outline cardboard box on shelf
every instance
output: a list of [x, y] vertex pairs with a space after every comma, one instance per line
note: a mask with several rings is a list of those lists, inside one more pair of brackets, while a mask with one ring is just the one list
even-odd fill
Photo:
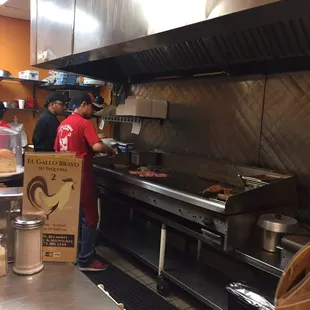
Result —
[[125, 107], [126, 112], [131, 113], [126, 115], [128, 115], [146, 117], [151, 117], [152, 109], [152, 101], [143, 97], [135, 97], [137, 98], [132, 97], [128, 97], [125, 101], [125, 103], [126, 109]]
[[124, 114], [125, 112], [125, 104], [121, 104], [117, 106], [116, 111], [116, 115], [126, 115]]
[[23, 214], [37, 214], [46, 217], [43, 235], [43, 260], [51, 262], [75, 262], [77, 253], [80, 200], [81, 179], [82, 165], [82, 159], [74, 157], [74, 153], [56, 153], [52, 154], [48, 153], [26, 153], [25, 158], [24, 184], [23, 191]]
[[22, 71], [19, 71], [19, 78], [22, 79], [35, 80], [39, 80], [39, 71], [33, 70], [26, 70]]
[[152, 108], [151, 117], [153, 118], [157, 118], [166, 119], [167, 117], [168, 108], [168, 104], [167, 101], [163, 100], [153, 99], [152, 102]]

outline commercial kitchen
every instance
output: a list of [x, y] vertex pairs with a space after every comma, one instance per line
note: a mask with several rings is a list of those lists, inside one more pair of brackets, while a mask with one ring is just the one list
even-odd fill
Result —
[[[10, 268], [8, 276], [0, 278], [0, 309], [43, 309], [36, 298], [50, 309], [86, 309], [91, 300], [93, 309], [178, 309], [168, 301], [172, 291], [177, 288], [199, 302], [201, 309], [229, 310], [244, 309], [282, 309], [280, 299], [286, 277], [296, 264], [308, 269], [306, 257], [310, 238], [309, 194], [310, 104], [310, 2], [305, 0], [197, 0], [193, 1], [155, 0], [90, 1], [76, 0], [31, 0], [30, 35], [30, 64], [33, 70], [52, 70], [102, 81], [101, 87], [109, 87], [109, 99], [104, 95], [100, 106], [92, 121], [99, 133], [105, 132], [102, 142], [117, 149], [117, 155], [109, 157], [98, 154], [93, 157], [93, 169], [96, 179], [99, 218], [97, 243], [99, 249], [111, 248], [145, 268], [156, 278], [155, 290], [148, 292], [138, 276], [130, 278], [124, 269], [110, 261], [109, 268], [93, 276], [85, 275], [71, 264], [45, 263], [43, 271], [30, 277], [17, 276]], [[14, 214], [22, 203], [22, 174], [7, 178], [0, 175], [0, 183], [7, 184]], [[296, 302], [307, 309], [309, 296], [305, 294]], [[36, 81], [32, 89], [34, 96], [36, 87], [44, 88], [43, 81]], [[60, 92], [70, 91], [70, 87], [57, 87]], [[4, 206], [8, 200], [7, 196], [0, 199]], [[131, 293], [126, 292], [126, 287], [132, 287]], [[102, 287], [108, 287], [109, 296]], [[284, 293], [291, 292], [288, 285]]]

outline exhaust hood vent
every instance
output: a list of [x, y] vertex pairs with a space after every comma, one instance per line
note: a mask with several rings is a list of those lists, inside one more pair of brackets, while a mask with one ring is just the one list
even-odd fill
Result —
[[[207, 72], [212, 72], [213, 70], [228, 71], [230, 67], [243, 64], [258, 63], [266, 63], [268, 66], [268, 61], [276, 61], [287, 60], [310, 56], [310, 18], [292, 21], [283, 22], [254, 29], [248, 29], [223, 36], [223, 35], [183, 42], [177, 44], [161, 47], [126, 55], [123, 55], [116, 58], [124, 75], [132, 77], [144, 75], [152, 77], [164, 75], [167, 73], [171, 74], [175, 72], [182, 75], [189, 71], [192, 73]], [[262, 68], [266, 69], [264, 65]]]
[[[143, 37], [138, 39], [88, 52], [83, 54], [83, 59], [91, 60], [86, 63], [80, 64], [81, 55], [74, 55], [61, 61], [57, 60], [51, 62], [53, 67], [113, 81], [122, 81], [130, 79], [131, 82], [138, 82], [155, 79], [167, 76], [176, 76], [185, 77], [214, 72], [225, 72], [229, 74], [235, 74], [268, 73], [278, 71], [289, 71], [303, 69], [310, 69], [310, 0], [283, 0], [274, 3], [212, 19], [191, 25], [160, 33]], [[132, 51], [131, 53], [125, 53], [125, 49]]]

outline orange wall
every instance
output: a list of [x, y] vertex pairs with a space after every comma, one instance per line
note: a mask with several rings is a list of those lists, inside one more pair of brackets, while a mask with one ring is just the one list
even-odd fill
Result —
[[[18, 77], [18, 73], [19, 71], [31, 69], [39, 71], [39, 78], [42, 79], [46, 78], [49, 74], [47, 70], [40, 69], [31, 67], [30, 62], [30, 22], [27, 21], [0, 16], [0, 69], [4, 69], [10, 71], [13, 77]], [[24, 99], [32, 97], [32, 85], [17, 83], [19, 82], [2, 81], [0, 84], [0, 101], [6, 101], [11, 102], [17, 98], [22, 98]], [[23, 123], [28, 137], [28, 142], [31, 143], [32, 132], [39, 114], [37, 114], [34, 118], [32, 112], [19, 111], [18, 109], [15, 111], [7, 111], [5, 115], [5, 120], [11, 123], [16, 115], [20, 123]], [[44, 104], [45, 98], [49, 92], [41, 89], [36, 88], [36, 96], [38, 104], [38, 108], [42, 109]], [[112, 132], [112, 128], [107, 125], [104, 129], [105, 136], [111, 136]], [[102, 94], [108, 102], [107, 91], [103, 90]], [[95, 119], [92, 123], [96, 124]]]
[[[4, 69], [10, 71], [13, 77], [18, 77], [18, 72], [24, 70], [33, 69], [30, 64], [30, 23], [27, 21], [0, 16], [0, 69]], [[22, 98], [24, 99], [32, 97], [32, 85], [8, 81], [2, 81], [0, 84], [0, 100], [11, 102], [17, 98]], [[31, 140], [32, 132], [35, 124], [35, 120], [32, 113], [17, 111], [7, 111], [4, 119], [8, 122], [12, 122], [15, 115], [16, 115], [20, 123], [24, 124], [29, 143]], [[44, 99], [48, 92], [37, 88], [36, 92], [36, 96], [38, 104], [38, 108], [43, 108]], [[39, 71], [39, 78], [42, 79], [48, 76], [48, 71], [40, 69], [34, 69]]]

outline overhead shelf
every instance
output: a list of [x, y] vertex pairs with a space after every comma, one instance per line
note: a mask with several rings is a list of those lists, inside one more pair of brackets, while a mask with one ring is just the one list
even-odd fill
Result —
[[6, 77], [0, 76], [0, 83], [2, 80], [13, 81], [23, 83], [27, 83], [35, 85], [40, 85], [45, 84], [45, 82], [36, 80], [23, 79], [11, 77]]
[[92, 91], [100, 89], [100, 85], [73, 85], [69, 84], [59, 85], [54, 85], [48, 84], [50, 85], [41, 85], [40, 88], [47, 90], [53, 91], [62, 90], [77, 90], [88, 91]]
[[34, 118], [36, 114], [39, 113], [41, 113], [45, 110], [41, 109], [32, 109], [24, 108], [26, 109], [12, 108], [7, 108], [8, 111], [22, 112], [26, 112], [30, 113], [29, 112], [33, 114], [33, 116]]
[[22, 109], [16, 108], [7, 108], [7, 110], [12, 111], [27, 112], [32, 112], [41, 113], [45, 110], [41, 109], [30, 109], [26, 108]]
[[[29, 112], [33, 113], [33, 117], [35, 117], [35, 115], [39, 113], [43, 113], [44, 111], [44, 109], [32, 109], [24, 108], [26, 109], [12, 108], [7, 108], [8, 111], [22, 112], [26, 112], [30, 113]], [[68, 116], [73, 113], [72, 112], [72, 111], [66, 111], [60, 115], [58, 116]]]
[[[165, 120], [163, 119], [149, 118], [145, 117], [131, 116], [102, 116], [95, 114], [94, 113], [93, 118], [100, 118], [107, 122], [124, 123], [139, 123], [144, 122], [142, 121], [146, 119], [149, 120], [159, 121], [163, 122]], [[25, 112], [32, 112], [33, 114], [33, 118], [37, 113], [41, 113], [45, 110], [43, 109], [30, 109], [24, 108], [26, 109], [12, 108], [7, 108], [8, 111]], [[66, 110], [68, 111], [64, 111], [61, 115], [58, 116], [68, 116], [70, 115], [74, 112], [72, 111]]]
[[103, 120], [108, 122], [123, 123], [140, 123], [144, 120], [151, 120], [164, 122], [164, 119], [152, 118], [148, 117], [134, 116], [123, 116], [119, 115], [111, 116], [103, 116], [96, 114], [93, 116], [96, 117], [103, 119]]

